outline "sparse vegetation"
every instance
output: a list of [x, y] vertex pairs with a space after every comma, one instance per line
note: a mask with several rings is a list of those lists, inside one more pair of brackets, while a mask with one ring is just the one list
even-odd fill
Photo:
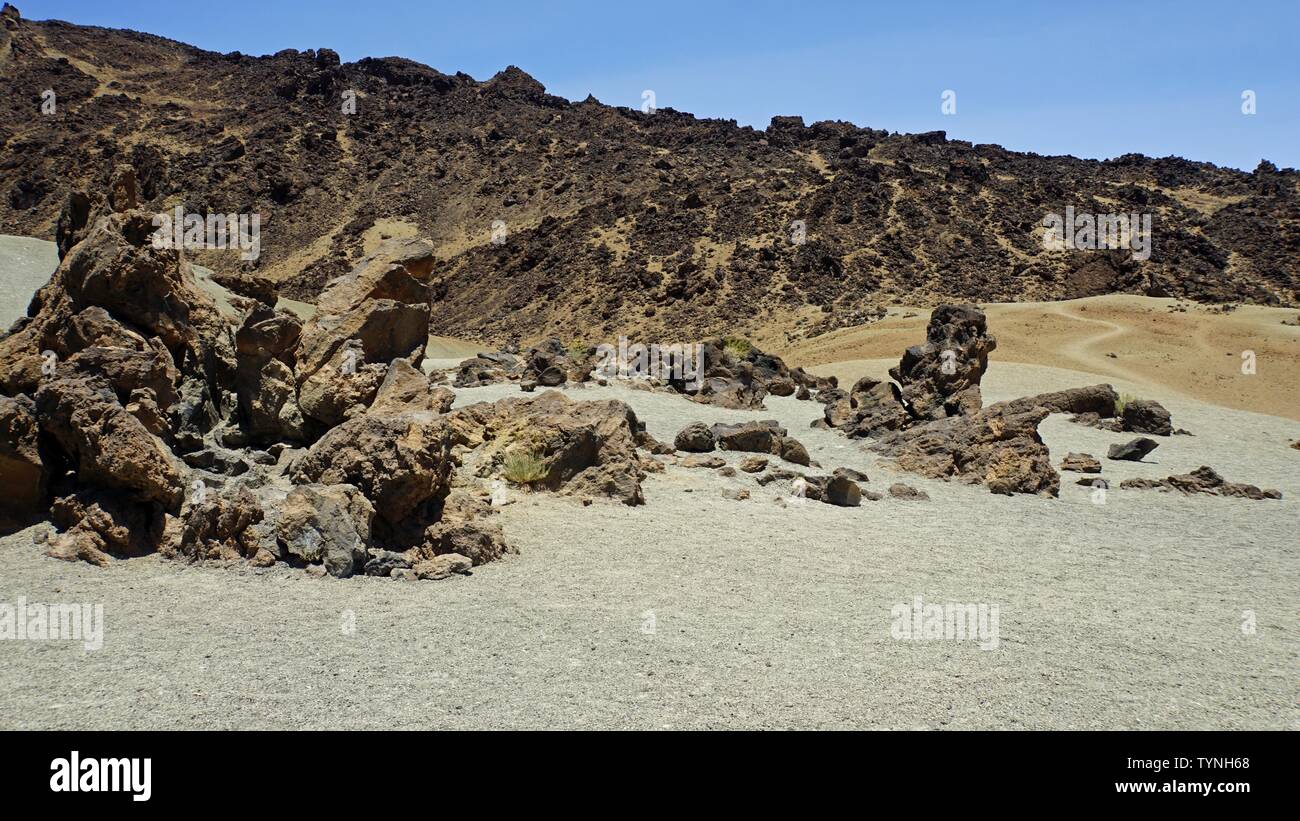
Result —
[[1127, 405], [1139, 398], [1132, 394], [1124, 393], [1120, 395], [1115, 404], [1115, 416], [1122, 416]]
[[503, 474], [506, 480], [514, 484], [528, 485], [541, 480], [546, 474], [545, 460], [535, 450], [524, 450], [520, 449], [507, 454], [503, 461]]
[[753, 348], [752, 342], [742, 337], [726, 337], [723, 342], [724, 351], [739, 359], [744, 358]]
[[587, 355], [591, 347], [588, 343], [580, 339], [570, 342], [566, 349], [566, 353], [569, 359], [578, 362], [582, 361]]

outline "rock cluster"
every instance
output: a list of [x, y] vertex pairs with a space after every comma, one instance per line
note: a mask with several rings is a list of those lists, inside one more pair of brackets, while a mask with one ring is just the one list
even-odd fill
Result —
[[1037, 427], [1049, 413], [1114, 415], [1118, 396], [1110, 385], [1098, 385], [1037, 395], [983, 407], [979, 384], [988, 366], [988, 354], [997, 347], [995, 339], [988, 334], [983, 312], [971, 305], [941, 305], [932, 312], [924, 345], [910, 347], [890, 373], [893, 383], [867, 377], [859, 380], [847, 394], [838, 390], [827, 391], [819, 397], [825, 404], [824, 417], [815, 424], [842, 430], [849, 436], [872, 439], [871, 450], [893, 458], [904, 469], [935, 478], [953, 478], [986, 485], [992, 492], [1058, 495], [1059, 481]]
[[788, 462], [809, 467], [812, 463], [807, 450], [803, 444], [788, 435], [788, 431], [777, 422], [772, 420], [730, 424], [718, 424], [708, 427], [702, 422], [693, 422], [681, 430], [675, 437], [675, 446], [679, 450], [695, 453], [706, 453], [718, 449], [729, 451], [775, 455]]
[[[534, 487], [640, 503], [643, 458], [637, 448], [657, 446], [621, 402], [571, 402], [557, 394], [450, 411], [454, 395], [420, 371], [429, 328], [431, 243], [393, 240], [326, 285], [315, 314], [306, 322], [259, 299], [204, 284], [179, 252], [152, 247], [150, 215], [133, 207], [134, 178], [127, 170], [119, 175], [109, 197], [72, 197], [60, 222], [61, 265], [22, 319], [0, 339], [0, 483], [13, 489], [0, 504], [0, 520], [10, 530], [46, 516], [60, 529], [47, 548], [55, 556], [98, 563], [153, 552], [192, 561], [247, 561], [259, 566], [283, 563], [341, 577], [360, 573], [401, 578], [443, 578], [510, 553], [480, 480], [499, 480], [504, 452], [534, 447], [543, 467]], [[463, 460], [471, 465], [469, 478], [456, 473]]]
[[594, 346], [573, 345], [567, 348], [558, 338], [547, 338], [520, 354], [513, 347], [490, 353], [482, 352], [457, 364], [452, 377], [454, 387], [472, 387], [514, 381], [525, 391], [598, 380], [603, 384], [625, 376], [637, 376], [633, 383], [638, 387], [671, 389], [697, 402], [737, 410], [763, 409], [767, 395], [807, 398], [836, 388], [836, 379], [813, 376], [802, 368], [789, 369], [781, 358], [735, 340], [717, 338], [701, 343], [698, 362], [694, 351], [679, 372], [666, 366], [640, 377], [632, 363], [626, 363], [626, 371], [621, 371], [617, 357]]

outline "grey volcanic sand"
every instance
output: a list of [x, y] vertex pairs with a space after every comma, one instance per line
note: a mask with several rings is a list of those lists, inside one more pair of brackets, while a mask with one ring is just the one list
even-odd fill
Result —
[[58, 265], [57, 247], [54, 243], [37, 239], [0, 234], [0, 332], [9, 328], [16, 320], [25, 315], [31, 299], [37, 290], [48, 282]]
[[[521, 554], [444, 582], [315, 579], [297, 571], [187, 567], [155, 558], [118, 562], [105, 570], [41, 557], [32, 529], [0, 541], [0, 601], [103, 602], [107, 624], [104, 648], [88, 652], [75, 642], [0, 641], [0, 728], [1295, 728], [1297, 724], [1297, 498], [1300, 423], [1170, 399], [1176, 422], [1197, 436], [1164, 438], [1146, 465], [1102, 461], [1114, 487], [1100, 506], [1065, 473], [1061, 499], [993, 496], [983, 489], [900, 475], [837, 433], [807, 429], [821, 405], [774, 398], [766, 412], [729, 412], [621, 386], [569, 390], [575, 398], [624, 398], [664, 441], [690, 420], [780, 419], [827, 469], [844, 464], [866, 470], [876, 491], [899, 479], [929, 492], [932, 502], [886, 499], [851, 510], [788, 498], [789, 488], [672, 466], [644, 482], [648, 504], [637, 508], [514, 491], [499, 519]], [[927, 601], [999, 605], [1000, 645], [988, 651], [969, 641], [891, 639], [891, 607], [920, 595]], [[1285, 501], [1265, 502], [1118, 490], [1118, 479], [1183, 472], [1204, 462], [1231, 479], [1282, 489]], [[992, 399], [1097, 381], [1089, 375], [995, 362], [985, 382]], [[1124, 437], [1050, 418], [1041, 428], [1057, 462], [1070, 449], [1104, 456], [1105, 446]], [[520, 394], [513, 385], [458, 391], [460, 403]], [[747, 502], [722, 498], [728, 487], [750, 490]], [[1244, 611], [1254, 611], [1255, 632], [1243, 633]]]

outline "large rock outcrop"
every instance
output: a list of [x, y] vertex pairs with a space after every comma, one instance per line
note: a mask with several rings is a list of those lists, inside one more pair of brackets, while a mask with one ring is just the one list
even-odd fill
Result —
[[319, 300], [316, 313], [302, 328], [297, 350], [295, 376], [299, 390], [298, 403], [304, 416], [324, 430], [358, 413], [370, 403], [384, 377], [388, 363], [397, 358], [406, 359], [416, 368], [422, 360], [429, 332], [429, 314], [432, 295], [428, 282], [433, 263], [433, 246], [426, 241], [390, 240], [343, 276], [331, 281]]
[[574, 401], [557, 391], [547, 391], [534, 398], [512, 398], [467, 406], [448, 415], [449, 424], [457, 433], [457, 444], [467, 451], [466, 465], [482, 478], [505, 475], [505, 464], [513, 454], [536, 461], [535, 475], [524, 482], [530, 486], [582, 497], [610, 497], [634, 506], [645, 502], [641, 484], [645, 474], [637, 447], [637, 434], [642, 428], [631, 408], [619, 401]]
[[1055, 496], [1059, 491], [1059, 476], [1052, 467], [1049, 453], [1038, 432], [1038, 425], [1050, 412], [1041, 406], [1022, 411], [1006, 405], [994, 405], [975, 413], [947, 417], [883, 435], [870, 446], [873, 451], [891, 457], [904, 469], [933, 478], [952, 478], [985, 485], [994, 493], [1029, 493]]

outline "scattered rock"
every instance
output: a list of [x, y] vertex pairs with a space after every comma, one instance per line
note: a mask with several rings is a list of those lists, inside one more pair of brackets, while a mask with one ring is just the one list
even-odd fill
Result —
[[713, 451], [716, 447], [716, 440], [714, 434], [705, 423], [697, 421], [689, 424], [678, 433], [674, 440], [675, 448], [680, 451], [700, 453]]
[[862, 491], [858, 484], [842, 474], [827, 476], [813, 476], [805, 477], [806, 486], [803, 492], [806, 498], [842, 507], [855, 507], [860, 505], [862, 497]]
[[1153, 440], [1145, 437], [1140, 437], [1125, 443], [1112, 444], [1108, 449], [1107, 458], [1113, 460], [1140, 461], [1160, 445]]
[[768, 459], [758, 456], [747, 456], [741, 460], [738, 466], [740, 471], [748, 473], [759, 473], [766, 469], [768, 465]]
[[1227, 482], [1209, 466], [1202, 466], [1187, 474], [1173, 475], [1161, 480], [1141, 479], [1131, 479], [1122, 481], [1120, 487], [1126, 489], [1158, 489], [1164, 491], [1177, 491], [1186, 495], [1201, 493], [1205, 494], [1261, 500], [1268, 499], [1280, 500], [1282, 496], [1281, 491], [1274, 489], [1263, 490], [1254, 485]]
[[473, 564], [468, 557], [455, 553], [449, 553], [430, 558], [422, 561], [413, 566], [412, 570], [419, 579], [426, 580], [441, 580], [457, 574], [465, 575], [471, 571]]
[[1173, 431], [1170, 413], [1156, 401], [1138, 399], [1127, 402], [1123, 408], [1122, 417], [1123, 430], [1129, 432], [1165, 436], [1171, 435]]
[[683, 458], [679, 464], [685, 468], [697, 468], [718, 469], [724, 467], [727, 463], [721, 457], [713, 456], [692, 455]]
[[1089, 454], [1071, 452], [1066, 455], [1060, 466], [1059, 470], [1091, 474], [1100, 473], [1102, 469], [1101, 463], [1096, 458]]
[[902, 483], [895, 483], [890, 486], [888, 490], [890, 496], [897, 499], [919, 501], [929, 501], [930, 499], [927, 493]]

